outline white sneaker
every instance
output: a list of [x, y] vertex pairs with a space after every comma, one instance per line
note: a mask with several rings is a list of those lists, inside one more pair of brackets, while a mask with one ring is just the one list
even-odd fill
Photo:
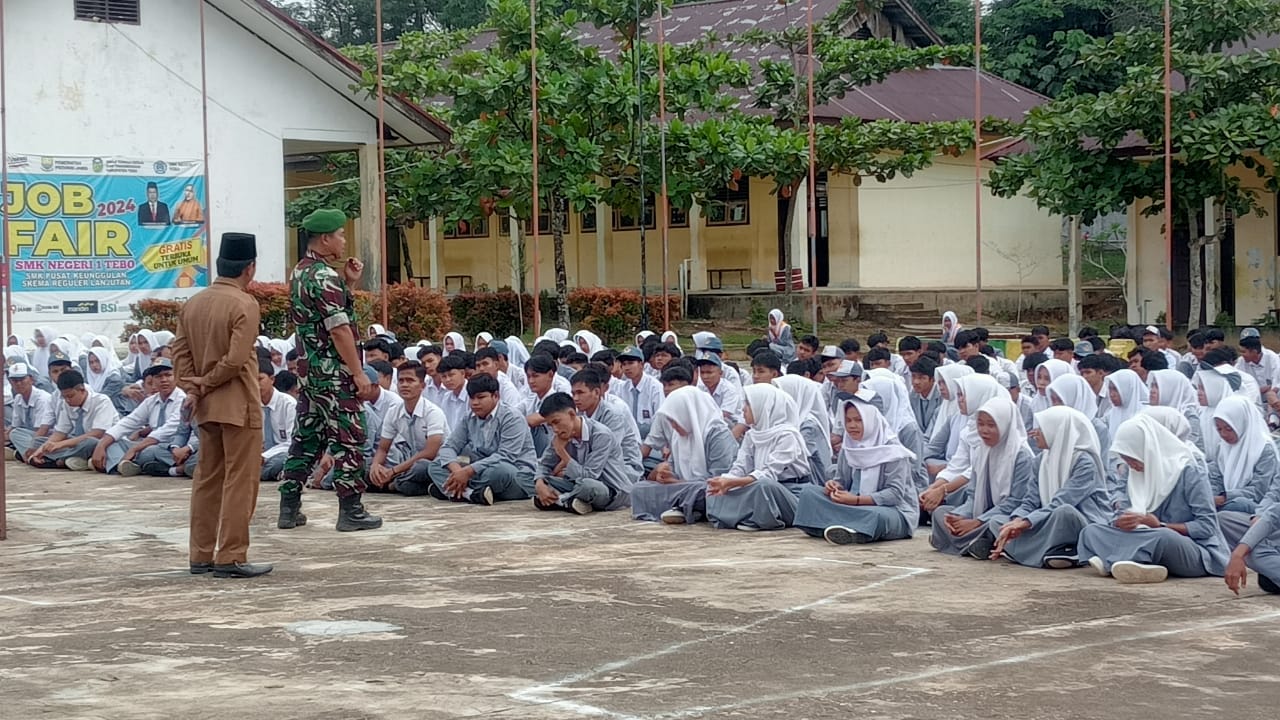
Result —
[[1143, 564], [1131, 561], [1120, 561], [1112, 564], [1112, 574], [1117, 581], [1124, 584], [1148, 584], [1164, 582], [1168, 576], [1168, 571], [1166, 567], [1159, 565]]
[[141, 474], [141, 466], [132, 461], [124, 460], [117, 466], [117, 470], [121, 476], [132, 477]]
[[578, 498], [574, 498], [571, 503], [571, 509], [575, 514], [582, 515], [590, 514], [594, 509], [591, 504]]
[[736, 525], [736, 529], [739, 531], [748, 532], [757, 532], [761, 530], [756, 527], [740, 523], [741, 524]]
[[859, 532], [854, 531], [846, 527], [833, 525], [826, 528], [823, 534], [824, 539], [831, 544], [836, 545], [865, 544], [871, 542], [871, 537]]
[[1088, 563], [1100, 576], [1109, 578], [1110, 574], [1106, 569], [1104, 561], [1098, 556], [1089, 557]]
[[88, 471], [91, 467], [90, 463], [88, 460], [78, 457], [70, 457], [65, 460], [65, 465], [67, 469], [74, 471], [81, 472]]
[[672, 508], [665, 511], [660, 515], [660, 519], [663, 523], [672, 525], [685, 524], [686, 520], [685, 514], [683, 510], [676, 508]]

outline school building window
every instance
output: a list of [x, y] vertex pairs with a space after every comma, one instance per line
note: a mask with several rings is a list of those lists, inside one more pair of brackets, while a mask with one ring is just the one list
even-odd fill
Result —
[[740, 181], [738, 190], [725, 188], [708, 197], [706, 211], [706, 223], [710, 226], [745, 225], [750, 223], [749, 213], [750, 197], [749, 189], [750, 185], [746, 177]]
[[96, 22], [132, 24], [140, 24], [140, 0], [75, 0], [74, 5], [75, 19]]
[[[639, 230], [639, 225], [635, 217], [628, 213], [614, 209], [613, 214], [613, 230]], [[684, 228], [689, 226], [688, 211], [671, 206], [669, 209], [668, 228]], [[647, 200], [644, 212], [645, 229], [656, 229], [656, 211], [657, 199], [654, 195], [650, 195]]]
[[459, 220], [455, 227], [451, 229], [446, 225], [444, 237], [449, 239], [466, 238], [486, 238], [490, 236], [488, 218], [482, 217], [477, 219], [467, 220]]

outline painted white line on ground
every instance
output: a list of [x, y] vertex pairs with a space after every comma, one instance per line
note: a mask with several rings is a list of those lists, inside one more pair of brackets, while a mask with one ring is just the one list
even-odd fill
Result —
[[69, 601], [48, 601], [32, 600], [14, 596], [6, 595], [0, 595], [0, 600], [9, 600], [15, 602], [37, 606], [45, 607], [64, 606], [81, 605], [108, 602], [109, 598], [103, 598]]

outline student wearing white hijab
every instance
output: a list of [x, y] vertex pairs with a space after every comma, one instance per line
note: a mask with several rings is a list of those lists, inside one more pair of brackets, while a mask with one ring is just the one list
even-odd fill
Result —
[[943, 315], [941, 323], [942, 341], [949, 346], [954, 347], [955, 342], [955, 338], [962, 328], [956, 313], [952, 311], [946, 311]]
[[1208, 456], [1209, 478], [1219, 512], [1231, 511], [1252, 514], [1280, 474], [1280, 460], [1265, 420], [1254, 402], [1240, 396], [1233, 396], [1222, 400], [1212, 414], [1219, 440], [1212, 455]]
[[942, 400], [935, 416], [932, 435], [928, 439], [925, 450], [926, 456], [926, 464], [932, 476], [943, 468], [959, 446], [960, 434], [967, 422], [959, 410], [956, 392], [960, 378], [975, 374], [973, 369], [963, 363], [939, 366], [934, 372], [935, 386]]
[[288, 353], [295, 348], [289, 341], [282, 339], [272, 339], [269, 344], [269, 350], [271, 354], [270, 360], [274, 374], [277, 375], [288, 370], [287, 360]]
[[1233, 378], [1213, 370], [1201, 370], [1196, 373], [1194, 381], [1198, 402], [1201, 407], [1199, 420], [1201, 447], [1207, 458], [1215, 455], [1220, 442], [1213, 416], [1214, 411], [1224, 399], [1239, 393], [1240, 385], [1232, 382]]
[[487, 332], [482, 332], [476, 335], [474, 343], [474, 350], [478, 350], [490, 346], [494, 339], [494, 337], [491, 333]]
[[1013, 511], [1011, 520], [1001, 525], [990, 523], [987, 528], [995, 537], [992, 558], [1003, 555], [1015, 563], [1030, 567], [1060, 569], [1073, 568], [1079, 565], [1076, 546], [1080, 531], [1090, 523], [1106, 523], [1111, 517], [1111, 503], [1103, 472], [1099, 442], [1090, 417], [1072, 407], [1058, 406], [1037, 413], [1033, 439], [1042, 451], [1035, 481], [1030, 484], [1020, 506]]
[[443, 340], [443, 356], [447, 356], [455, 352], [466, 352], [466, 346], [464, 337], [459, 332], [453, 331], [446, 334]]
[[745, 435], [732, 467], [723, 475], [713, 477], [708, 481], [707, 516], [714, 526], [748, 531], [780, 529], [791, 526], [799, 494], [806, 485], [812, 484], [812, 473], [804, 440], [799, 429], [799, 412], [793, 400], [784, 392], [769, 384], [754, 384], [744, 389], [745, 398], [744, 413], [749, 429]]
[[814, 483], [823, 484], [831, 475], [833, 463], [831, 440], [832, 429], [830, 416], [819, 384], [807, 378], [797, 375], [789, 375], [773, 379], [771, 384], [787, 393], [796, 404], [800, 415], [800, 430], [808, 451], [810, 464], [814, 471]]
[[591, 357], [604, 348], [604, 346], [600, 338], [592, 332], [587, 330], [580, 330], [574, 335], [573, 340], [574, 345], [590, 359]]
[[124, 362], [123, 368], [125, 372], [127, 381], [136, 382], [142, 380], [142, 374], [151, 363], [151, 353], [157, 346], [157, 340], [154, 332], [147, 329], [141, 329], [129, 338], [129, 353]]
[[36, 328], [32, 338], [34, 349], [31, 355], [31, 366], [44, 378], [49, 378], [48, 361], [50, 350], [49, 346], [57, 337], [56, 330], [50, 326]]
[[558, 328], [552, 328], [546, 331], [541, 339], [550, 340], [558, 344], [563, 342], [569, 338], [569, 331], [565, 329], [556, 327]]
[[637, 333], [634, 338], [636, 348], [642, 347], [646, 339], [655, 335], [652, 331], [644, 330]]
[[731, 468], [738, 450], [738, 445], [719, 408], [709, 395], [690, 385], [675, 390], [667, 396], [657, 414], [656, 423], [664, 423], [668, 430], [670, 456], [650, 472], [649, 479], [636, 483], [632, 490], [632, 511], [634, 519], [672, 524], [694, 523], [706, 517], [706, 488], [708, 478], [722, 475]]
[[[1122, 369], [1107, 376], [1103, 382], [1104, 392], [1109, 402], [1109, 407], [1104, 417], [1107, 427], [1107, 436], [1113, 440], [1120, 425], [1141, 412], [1148, 404], [1150, 393], [1137, 373], [1129, 369]], [[1107, 457], [1109, 445], [1104, 449], [1104, 463], [1111, 467], [1117, 460]]]
[[90, 350], [86, 360], [87, 369], [86, 378], [88, 384], [93, 391], [108, 396], [119, 412], [126, 414], [131, 411], [125, 409], [129, 405], [122, 396], [121, 392], [126, 384], [122, 371], [117, 367], [118, 363], [107, 349], [99, 347], [95, 347]]
[[1201, 437], [1200, 408], [1195, 388], [1187, 377], [1176, 370], [1165, 369], [1150, 372], [1148, 376], [1149, 398], [1149, 405], [1172, 408], [1184, 415], [1189, 424], [1191, 441], [1198, 446], [1203, 447], [1203, 441]]
[[153, 352], [163, 348], [169, 347], [172, 343], [175, 337], [175, 333], [168, 331], [163, 330], [155, 332], [156, 346], [152, 348]]
[[785, 365], [796, 358], [796, 344], [791, 326], [786, 321], [782, 311], [777, 308], [770, 310], [768, 317], [768, 327], [766, 331], [765, 339], [769, 344], [770, 349], [779, 355]]
[[912, 473], [913, 481], [918, 491], [926, 489], [931, 483], [924, 461], [924, 439], [918, 426], [915, 414], [911, 406], [907, 388], [891, 369], [878, 368], [867, 372], [861, 385], [874, 391], [884, 404], [884, 410], [882, 414], [897, 437], [899, 443], [912, 452], [915, 458], [912, 462]]
[[967, 499], [959, 506], [942, 505], [933, 511], [930, 544], [944, 554], [967, 555], [975, 559], [989, 559], [994, 546], [994, 538], [986, 529], [993, 523], [1002, 525], [1010, 520], [1011, 513], [1019, 507], [1035, 477], [1034, 458], [1027, 444], [1025, 430], [1016, 406], [1007, 395], [987, 400], [976, 413], [976, 435], [980, 439], [974, 453]]
[[1106, 422], [1098, 416], [1098, 399], [1085, 379], [1079, 375], [1067, 374], [1056, 379], [1048, 386], [1048, 391], [1051, 407], [1062, 406], [1071, 407], [1088, 417], [1100, 442], [1099, 456], [1101, 456], [1109, 444], [1109, 436]]
[[[952, 384], [964, 424], [957, 432], [960, 438], [955, 452], [939, 472], [930, 486], [921, 493], [921, 510], [930, 514], [930, 519], [940, 505], [955, 505], [962, 501], [960, 495], [973, 476], [972, 462], [982, 451], [982, 442], [977, 429], [977, 411], [989, 401], [996, 398], [1010, 399], [1009, 392], [989, 375], [976, 374], [963, 377]], [[1020, 433], [1025, 442], [1026, 430], [1019, 415]]]
[[899, 443], [888, 420], [871, 404], [853, 400], [841, 402], [844, 429], [835, 477], [821, 486], [813, 485], [802, 488], [793, 525], [814, 537], [821, 537], [836, 545], [861, 544], [887, 540], [907, 539], [912, 536], [918, 520], [918, 498], [912, 470], [916, 458], [914, 453]]
[[1115, 499], [1121, 510], [1110, 523], [1089, 524], [1080, 534], [1078, 551], [1100, 575], [1111, 576], [1123, 583], [1159, 583], [1171, 575], [1179, 577], [1223, 576], [1228, 556], [1226, 544], [1218, 524], [1209, 481], [1197, 466], [1190, 449], [1150, 415], [1140, 414], [1119, 427], [1110, 450], [1129, 466], [1127, 485]]
[[508, 357], [509, 363], [517, 368], [522, 369], [530, 357], [530, 354], [522, 339], [513, 335], [507, 337], [505, 340], [508, 350]]
[[1032, 413], [1037, 413], [1052, 406], [1048, 393], [1048, 387], [1058, 378], [1072, 374], [1073, 370], [1070, 364], [1064, 361], [1052, 358], [1042, 362], [1035, 370], [1035, 385], [1036, 393], [1031, 403]]

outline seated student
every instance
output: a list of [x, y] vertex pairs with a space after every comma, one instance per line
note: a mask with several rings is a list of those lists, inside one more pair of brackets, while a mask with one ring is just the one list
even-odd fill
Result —
[[1063, 337], [1052, 340], [1049, 345], [1049, 348], [1052, 358], [1067, 363], [1069, 366], [1075, 358], [1074, 356], [1075, 344], [1069, 338]]
[[762, 350], [751, 356], [752, 382], [756, 384], [768, 384], [774, 379], [782, 376], [782, 358], [776, 353], [768, 349]]
[[795, 359], [800, 360], [811, 358], [817, 355], [821, 347], [819, 338], [814, 335], [806, 335], [801, 337], [796, 346]]
[[1043, 361], [1036, 366], [1034, 378], [1035, 394], [1032, 404], [1033, 411], [1037, 413], [1052, 406], [1047, 390], [1049, 385], [1055, 380], [1063, 376], [1073, 374], [1071, 364], [1054, 358]]
[[835, 477], [821, 486], [812, 485], [802, 488], [795, 514], [794, 525], [813, 537], [823, 537], [832, 544], [845, 545], [911, 538], [918, 522], [918, 496], [911, 469], [916, 462], [915, 454], [898, 442], [890, 424], [873, 405], [853, 400], [842, 401], [844, 420], [844, 435], [838, 457]]
[[262, 464], [259, 479], [264, 482], [274, 482], [279, 480], [284, 467], [295, 426], [297, 401], [291, 396], [276, 390], [274, 381], [280, 375], [273, 375], [273, 368], [270, 363], [259, 362], [258, 387], [263, 416], [262, 435]]
[[997, 396], [984, 403], [976, 413], [975, 433], [978, 439], [967, 472], [967, 497], [959, 506], [939, 505], [932, 512], [931, 545], [941, 552], [953, 555], [966, 555], [974, 559], [988, 560], [994, 548], [995, 537], [987, 531], [993, 520], [998, 527], [1009, 521], [1011, 513], [1018, 508], [1035, 476], [1034, 457], [1027, 444], [1025, 430], [1014, 404], [1008, 397]]
[[815, 484], [824, 484], [831, 475], [834, 461], [830, 439], [833, 431], [829, 414], [818, 383], [797, 375], [787, 375], [773, 380], [772, 384], [787, 393], [796, 404], [800, 414], [800, 430], [806, 445]]
[[379, 336], [367, 340], [361, 345], [363, 352], [364, 363], [371, 365], [375, 362], [385, 362], [390, 364], [391, 354], [391, 341], [387, 338]]
[[116, 406], [118, 412], [129, 412], [133, 408], [128, 408], [129, 403], [121, 393], [126, 384], [122, 370], [117, 366], [118, 362], [108, 349], [96, 347], [90, 350], [86, 357], [86, 378], [90, 387], [93, 391], [108, 396]]
[[861, 344], [854, 338], [847, 338], [839, 344], [839, 349], [844, 355], [843, 359], [855, 362], [861, 362], [862, 357], [861, 352]]
[[934, 378], [938, 367], [937, 363], [926, 357], [920, 357], [910, 365], [910, 406], [923, 440], [927, 441], [931, 437], [939, 411], [943, 401]]
[[519, 413], [523, 411], [525, 403], [523, 395], [506, 374], [501, 372], [498, 352], [491, 347], [485, 347], [475, 352], [476, 368], [477, 373], [489, 375], [499, 382], [499, 393], [502, 403]]
[[893, 352], [889, 339], [886, 333], [882, 331], [868, 335], [867, 342], [869, 347], [883, 349], [890, 353], [890, 364], [889, 369], [904, 380], [909, 381], [909, 363], [899, 354]]
[[462, 354], [462, 350], [443, 358], [439, 365], [441, 387], [439, 391], [428, 395], [428, 399], [445, 413], [448, 427], [452, 429], [458, 428], [470, 412], [467, 391], [467, 364]]
[[1198, 446], [1202, 445], [1200, 415], [1200, 408], [1195, 388], [1187, 378], [1176, 370], [1163, 369], [1151, 372], [1148, 377], [1149, 395], [1149, 405], [1153, 407], [1160, 406], [1173, 408], [1183, 414], [1188, 419], [1192, 442]]
[[[491, 505], [496, 501], [528, 499], [533, 491], [536, 458], [527, 422], [520, 413], [501, 403], [497, 381], [492, 376], [481, 374], [468, 381], [466, 391], [469, 397], [470, 412], [457, 426], [450, 426], [450, 433], [428, 470], [432, 483], [426, 491], [436, 499]], [[405, 486], [398, 486], [401, 492], [407, 494]]]
[[181, 421], [181, 409], [186, 397], [185, 391], [176, 388], [171, 360], [160, 358], [143, 372], [143, 380], [153, 391], [130, 413], [111, 426], [100, 440], [90, 458], [91, 466], [98, 471], [110, 474], [116, 472], [126, 476], [136, 476], [142, 472], [140, 454], [151, 447], [167, 447], [176, 434]]
[[[1150, 395], [1139, 375], [1128, 368], [1108, 374], [1104, 382], [1110, 407], [1106, 415], [1107, 437], [1113, 440], [1121, 424], [1138, 414], [1147, 406]], [[1109, 454], [1109, 445], [1103, 447], [1104, 455], [1104, 463], [1109, 465], [1113, 464], [1105, 456]]]
[[12, 392], [12, 418], [10, 426], [6, 428], [6, 459], [17, 458], [15, 447], [31, 448], [37, 444], [37, 438], [44, 438], [50, 433], [55, 417], [55, 400], [51, 394], [36, 387], [34, 370], [26, 363], [15, 363], [7, 368], [8, 381]]
[[1265, 593], [1280, 594], [1280, 502], [1269, 506], [1261, 513], [1236, 546], [1231, 555], [1224, 574], [1224, 578], [1228, 588], [1237, 594], [1246, 586], [1247, 567], [1258, 573], [1258, 585]]
[[764, 338], [769, 344], [769, 348], [778, 355], [781, 360], [790, 361], [796, 357], [797, 350], [791, 325], [786, 322], [782, 311], [777, 308], [770, 310], [768, 317], [768, 326]]
[[525, 404], [522, 410], [531, 433], [536, 458], [540, 457], [549, 445], [551, 433], [539, 411], [542, 402], [554, 392], [571, 392], [571, 388], [564, 390], [556, 390], [557, 381], [563, 380], [557, 373], [555, 360], [545, 353], [535, 352], [526, 363], [525, 372], [529, 390], [525, 395]]
[[566, 341], [566, 343], [557, 348], [555, 356], [558, 362], [557, 373], [567, 381], [577, 369], [570, 365], [569, 360], [576, 355], [583, 355], [573, 343]]
[[300, 395], [300, 386], [298, 377], [293, 371], [285, 370], [276, 374], [273, 380], [273, 384], [276, 390], [289, 396], [297, 400]]
[[[811, 357], [806, 359], [793, 361], [787, 364], [786, 370], [786, 374], [804, 378], [819, 383], [823, 382], [825, 378], [820, 360], [816, 357]], [[725, 378], [727, 379], [731, 374], [726, 366]]]
[[[670, 424], [654, 422], [645, 436], [640, 451], [646, 471], [652, 471], [664, 458], [664, 454], [669, 452]], [[672, 364], [663, 371], [661, 378], [664, 397], [669, 397], [675, 390], [685, 387], [697, 388], [693, 381], [693, 375], [689, 369], [677, 364]], [[735, 437], [735, 454], [737, 440]]]
[[724, 371], [723, 363], [719, 356], [714, 354], [708, 354], [695, 362], [702, 387], [710, 395], [722, 412], [726, 422], [732, 427], [742, 423], [742, 407], [743, 401], [741, 389], [723, 379]]
[[864, 355], [865, 365], [866, 369], [890, 369], [892, 361], [892, 355], [886, 348], [874, 347]]
[[709, 478], [723, 474], [731, 467], [738, 450], [738, 445], [719, 410], [707, 394], [691, 387], [677, 388], [667, 395], [653, 427], [666, 426], [663, 438], [669, 438], [669, 457], [649, 471], [648, 479], [636, 483], [631, 491], [633, 517], [638, 520], [661, 521], [667, 524], [693, 523], [705, 518], [706, 483]]
[[618, 441], [608, 427], [577, 412], [573, 398], [563, 393], [552, 393], [538, 409], [554, 433], [552, 442], [538, 464], [533, 503], [540, 510], [562, 510], [582, 515], [598, 510], [603, 511], [619, 509], [630, 505], [630, 491], [640, 476], [624, 461]]
[[18, 456], [24, 458], [27, 463], [36, 468], [64, 468], [77, 471], [91, 470], [89, 459], [107, 430], [119, 420], [119, 416], [110, 400], [88, 388], [79, 370], [67, 369], [58, 376], [58, 389], [62, 402], [58, 403], [53, 431], [47, 438], [35, 438], [35, 447], [17, 447]]
[[630, 473], [639, 478], [644, 472], [640, 450], [641, 439], [637, 428], [624, 403], [607, 393], [608, 370], [598, 364], [590, 364], [571, 378], [572, 396], [579, 413], [607, 427], [613, 435], [619, 446], [620, 454]]
[[799, 494], [805, 485], [812, 484], [812, 474], [807, 449], [799, 428], [799, 412], [793, 400], [782, 391], [770, 384], [756, 383], [745, 389], [744, 417], [749, 428], [743, 439], [734, 463], [726, 473], [708, 480], [707, 517], [716, 528], [733, 528], [746, 531], [773, 530], [791, 526]]
[[1208, 455], [1208, 476], [1213, 492], [1215, 505], [1219, 512], [1229, 511], [1252, 514], [1280, 475], [1280, 459], [1265, 421], [1255, 403], [1241, 396], [1232, 396], [1221, 401], [1213, 413], [1218, 439], [1214, 446], [1214, 452]]
[[431, 461], [435, 461], [449, 431], [444, 413], [424, 396], [427, 378], [425, 367], [413, 360], [402, 365], [397, 375], [399, 402], [387, 403], [384, 415], [380, 416], [378, 440], [370, 465], [370, 487], [414, 496], [428, 494], [431, 484], [429, 470]]
[[960, 444], [961, 432], [968, 424], [968, 420], [960, 410], [957, 399], [957, 391], [960, 379], [975, 374], [971, 367], [960, 364], [938, 366], [935, 371], [934, 382], [940, 398], [940, 403], [934, 420], [933, 429], [925, 446], [926, 465], [931, 476], [936, 476], [938, 472], [945, 468], [948, 460], [954, 455]]
[[918, 490], [926, 489], [931, 483], [924, 461], [924, 441], [909, 405], [908, 391], [903, 385], [898, 375], [887, 369], [877, 369], [869, 372], [863, 385], [875, 393], [877, 399], [881, 400], [883, 407], [881, 414], [897, 438], [899, 443], [911, 451], [915, 458], [912, 462], [912, 479]]
[[1085, 415], [1090, 420], [1100, 444], [1099, 457], [1101, 457], [1101, 448], [1109, 446], [1108, 424], [1097, 415], [1097, 398], [1088, 383], [1080, 376], [1072, 374], [1062, 376], [1053, 381], [1047, 388], [1052, 407], [1063, 406], [1070, 407]]
[[439, 346], [431, 345], [419, 347], [417, 358], [426, 369], [428, 376], [428, 388], [426, 392], [428, 399], [432, 399], [433, 393], [437, 391], [440, 386], [439, 379], [439, 365], [443, 357], [443, 351]]
[[660, 380], [646, 374], [642, 351], [635, 347], [628, 347], [618, 357], [624, 383], [619, 387], [611, 387], [611, 392], [624, 401], [629, 409], [642, 437], [647, 437], [651, 425], [663, 401], [663, 389]]
[[[298, 367], [298, 353], [296, 349], [291, 349], [286, 355], [286, 371], [296, 376]], [[287, 393], [290, 391], [284, 390], [280, 390]]]
[[373, 360], [371, 361], [366, 361], [365, 365], [374, 369], [377, 374], [377, 380], [375, 381], [383, 390], [391, 390], [396, 373], [396, 369], [392, 366], [390, 362], [382, 360]]
[[1095, 354], [1081, 359], [1077, 364], [1077, 369], [1081, 377], [1086, 381], [1095, 397], [1098, 408], [1098, 417], [1103, 418], [1107, 411], [1107, 390], [1105, 386], [1105, 378], [1110, 371], [1109, 367], [1111, 356]]
[[1032, 438], [1042, 451], [1035, 480], [1029, 483], [1026, 494], [1007, 522], [990, 521], [986, 529], [995, 538], [991, 560], [1003, 555], [1012, 561], [1028, 567], [1062, 569], [1077, 567], [1080, 563], [1076, 551], [1076, 543], [1081, 530], [1090, 523], [1106, 523], [1112, 515], [1110, 494], [1104, 477], [1099, 444], [1092, 418], [1072, 407], [1056, 406], [1038, 413]]
[[1078, 551], [1100, 575], [1111, 576], [1123, 583], [1163, 582], [1168, 576], [1193, 577], [1224, 574], [1228, 553], [1216, 516], [1209, 480], [1195, 464], [1191, 451], [1151, 415], [1140, 414], [1119, 426], [1110, 449], [1129, 466], [1127, 484], [1113, 500], [1122, 511], [1109, 523], [1090, 524], [1083, 529], [1078, 540]]

